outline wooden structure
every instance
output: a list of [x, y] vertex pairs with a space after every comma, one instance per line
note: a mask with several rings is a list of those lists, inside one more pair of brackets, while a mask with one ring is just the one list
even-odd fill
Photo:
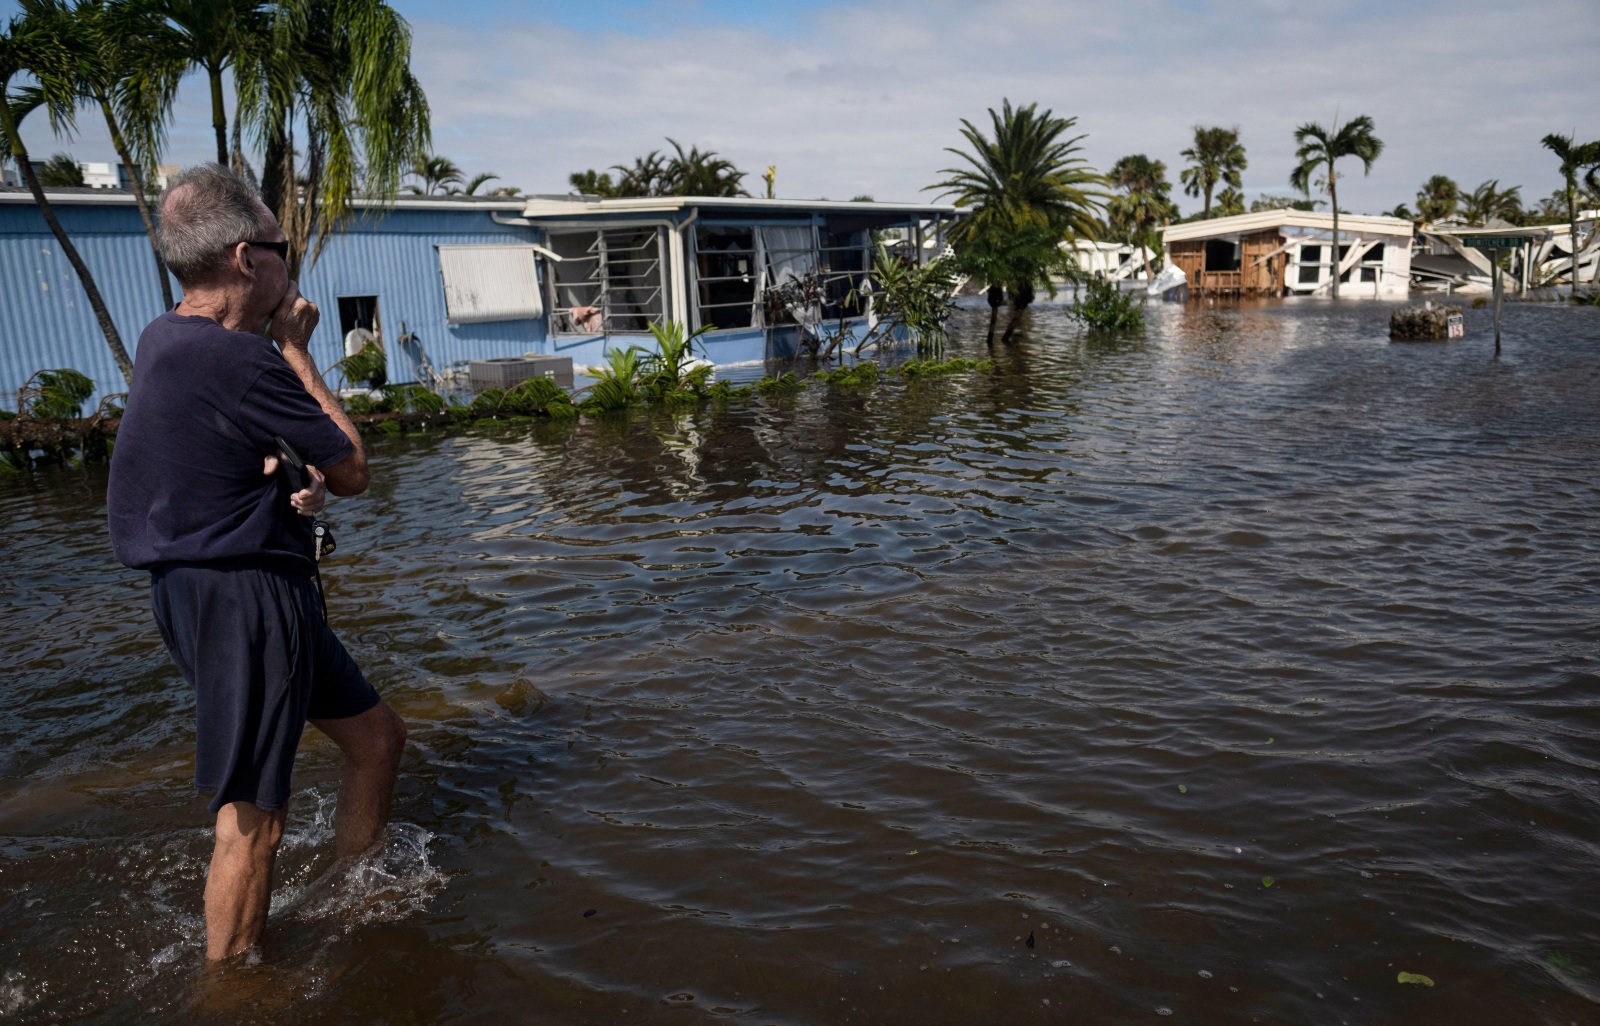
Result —
[[1186, 273], [1191, 296], [1233, 298], [1328, 294], [1336, 273], [1340, 278], [1342, 296], [1400, 298], [1408, 293], [1410, 270], [1411, 222], [1396, 218], [1341, 215], [1339, 246], [1334, 251], [1331, 214], [1293, 210], [1275, 210], [1172, 225], [1163, 231], [1169, 261]]

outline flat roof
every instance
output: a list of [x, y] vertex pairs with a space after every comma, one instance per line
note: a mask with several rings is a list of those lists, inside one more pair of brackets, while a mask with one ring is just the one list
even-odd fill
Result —
[[768, 199], [757, 197], [711, 197], [677, 196], [625, 198], [603, 198], [573, 195], [569, 198], [533, 197], [526, 200], [522, 213], [529, 218], [567, 218], [591, 215], [618, 215], [675, 214], [691, 209], [701, 209], [756, 214], [763, 212], [794, 214], [817, 212], [843, 212], [874, 215], [916, 217], [956, 217], [960, 212], [954, 205], [943, 204], [785, 199]]
[[[438, 209], [521, 211], [528, 200], [520, 197], [452, 196], [445, 195], [425, 196], [404, 195], [387, 204], [357, 197], [353, 205], [359, 209], [375, 208], [411, 210]], [[52, 187], [44, 190], [47, 200], [53, 205], [134, 205], [135, 199], [132, 190], [82, 187]], [[0, 203], [34, 204], [33, 194], [27, 187], [0, 186]]]
[[[1509, 237], [1542, 240], [1557, 234], [1566, 235], [1571, 231], [1568, 222], [1557, 224], [1519, 227], [1515, 226], [1493, 227], [1475, 227], [1461, 226], [1427, 227], [1421, 230], [1427, 235], [1448, 235], [1454, 237]], [[1579, 217], [1580, 223], [1591, 220]]]
[[[1333, 227], [1332, 212], [1303, 211], [1290, 208], [1257, 212], [1172, 225], [1163, 230], [1163, 238], [1169, 242], [1209, 238], [1221, 235], [1244, 234], [1286, 227], [1331, 231]], [[1383, 216], [1340, 214], [1340, 235], [1347, 232], [1410, 236], [1414, 230], [1412, 222], [1405, 219]]]

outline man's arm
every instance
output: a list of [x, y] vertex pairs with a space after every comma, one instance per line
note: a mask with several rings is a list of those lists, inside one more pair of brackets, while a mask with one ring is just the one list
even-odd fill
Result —
[[341, 496], [358, 495], [370, 484], [370, 474], [360, 434], [322, 378], [308, 350], [308, 342], [321, 316], [316, 305], [300, 295], [297, 282], [290, 282], [287, 292], [273, 316], [273, 339], [279, 346], [285, 359], [307, 391], [349, 439], [353, 447], [351, 454], [331, 466], [321, 467], [328, 491]]

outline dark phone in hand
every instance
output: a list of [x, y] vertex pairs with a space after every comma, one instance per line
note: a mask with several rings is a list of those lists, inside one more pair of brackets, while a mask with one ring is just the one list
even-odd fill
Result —
[[291, 495], [308, 487], [310, 482], [309, 474], [306, 469], [306, 464], [290, 445], [280, 436], [275, 436], [274, 440], [278, 448], [278, 454], [280, 461], [279, 473], [287, 486], [287, 492]]

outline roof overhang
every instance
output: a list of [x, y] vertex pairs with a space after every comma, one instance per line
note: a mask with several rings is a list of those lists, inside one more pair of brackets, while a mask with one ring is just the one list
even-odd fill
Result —
[[[1289, 209], [1278, 209], [1171, 225], [1163, 230], [1163, 238], [1168, 242], [1192, 240], [1289, 228], [1331, 232], [1333, 228], [1333, 214]], [[1409, 237], [1413, 232], [1413, 222], [1404, 219], [1382, 216], [1340, 214], [1339, 222], [1340, 235], [1359, 234]]]
[[961, 213], [955, 206], [940, 204], [906, 204], [871, 201], [787, 200], [752, 197], [702, 197], [682, 196], [625, 198], [571, 197], [532, 197], [522, 207], [523, 216], [533, 221], [551, 220], [564, 221], [587, 219], [610, 220], [621, 218], [676, 218], [694, 211], [710, 214], [745, 216], [755, 219], [767, 217], [803, 217], [815, 214], [846, 214], [901, 221], [956, 218]]
[[[521, 212], [527, 201], [521, 198], [509, 197], [482, 198], [472, 197], [431, 197], [405, 196], [387, 203], [377, 200], [357, 198], [353, 204], [356, 209], [382, 211], [397, 210], [424, 210]], [[52, 206], [92, 205], [135, 205], [135, 197], [131, 191], [118, 189], [79, 189], [63, 190], [47, 189], [44, 196]], [[16, 187], [0, 188], [0, 203], [26, 204], [33, 205], [35, 201], [30, 190]]]

